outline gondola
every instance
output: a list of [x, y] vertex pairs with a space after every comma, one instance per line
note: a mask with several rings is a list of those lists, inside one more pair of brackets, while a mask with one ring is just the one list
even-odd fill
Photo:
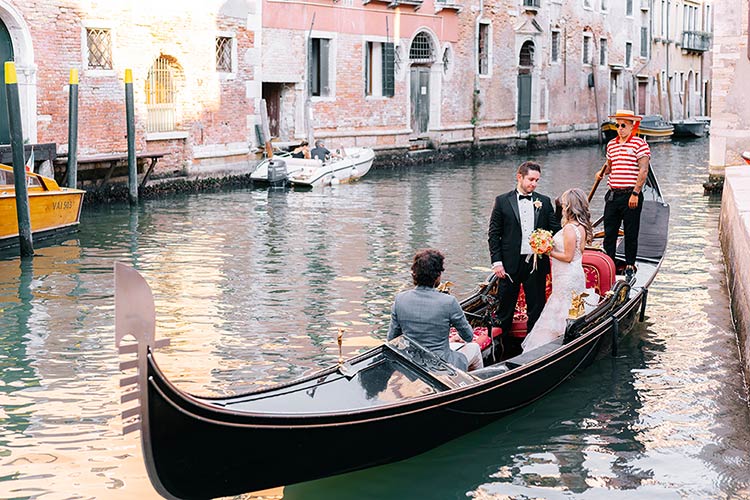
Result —
[[[137, 271], [121, 263], [115, 264], [116, 342], [122, 355], [131, 356], [120, 364], [121, 370], [137, 372], [122, 379], [122, 403], [131, 406], [123, 411], [123, 433], [140, 430], [143, 454], [149, 477], [156, 490], [166, 498], [206, 498], [227, 496], [334, 475], [409, 458], [478, 428], [539, 399], [599, 357], [615, 351], [618, 342], [644, 314], [648, 290], [662, 262], [666, 245], [669, 209], [651, 172], [643, 191], [644, 197], [637, 272], [628, 283], [615, 275], [615, 263], [598, 249], [586, 250], [585, 262], [603, 297], [586, 313], [568, 321], [568, 328], [560, 340], [519, 355], [497, 352], [503, 336], [491, 340], [483, 352], [490, 365], [470, 373], [455, 369], [404, 336], [297, 380], [231, 397], [204, 397], [184, 393], [165, 378], [156, 361], [155, 349], [166, 344], [155, 339], [155, 308], [150, 288]], [[473, 325], [493, 333], [494, 278], [489, 278], [461, 302]]]

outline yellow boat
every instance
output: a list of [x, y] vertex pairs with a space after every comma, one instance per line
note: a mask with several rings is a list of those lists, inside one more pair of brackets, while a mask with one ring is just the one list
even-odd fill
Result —
[[[26, 177], [32, 233], [32, 237], [35, 241], [62, 232], [75, 230], [79, 223], [84, 191], [77, 189], [60, 187], [54, 179], [42, 176], [38, 174], [27, 172]], [[0, 249], [18, 245], [18, 229], [13, 168], [0, 163]]]

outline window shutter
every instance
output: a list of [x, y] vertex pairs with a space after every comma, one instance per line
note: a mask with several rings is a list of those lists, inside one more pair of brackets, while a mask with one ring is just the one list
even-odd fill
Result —
[[307, 43], [307, 54], [308, 66], [307, 70], [308, 74], [307, 76], [308, 82], [308, 94], [311, 96], [315, 95], [316, 86], [315, 83], [315, 70], [314, 47], [312, 38], [308, 38]]
[[320, 39], [320, 95], [322, 96], [326, 96], [330, 95], [329, 74], [329, 50], [330, 40], [326, 39]]
[[365, 42], [365, 60], [364, 83], [364, 88], [365, 90], [364, 95], [367, 96], [371, 95], [371, 87], [370, 83], [372, 76], [370, 73], [371, 61], [371, 54], [372, 46], [373, 42]]
[[383, 97], [393, 97], [395, 93], [395, 72], [394, 49], [394, 43], [383, 43], [382, 47], [383, 51], [382, 58]]

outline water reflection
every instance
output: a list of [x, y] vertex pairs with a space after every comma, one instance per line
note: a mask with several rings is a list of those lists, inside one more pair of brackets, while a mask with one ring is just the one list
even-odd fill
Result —
[[[0, 259], [0, 404], [0, 497], [155, 497], [144, 472], [136, 436], [120, 437], [117, 358], [113, 340], [112, 262], [118, 260], [137, 266], [155, 290], [158, 336], [171, 338], [171, 346], [158, 352], [158, 361], [171, 380], [187, 391], [203, 394], [233, 394], [299, 376], [338, 359], [336, 335], [344, 327], [344, 354], [352, 354], [383, 341], [393, 295], [410, 285], [409, 261], [416, 249], [435, 245], [446, 253], [446, 274], [460, 297], [488, 273], [486, 227], [494, 196], [512, 188], [516, 165], [529, 158], [545, 166], [539, 191], [555, 197], [571, 186], [590, 187], [603, 158], [598, 148], [590, 147], [458, 164], [438, 164], [420, 168], [371, 171], [361, 183], [306, 192], [247, 190], [147, 201], [137, 207], [114, 205], [83, 211], [81, 233], [64, 244], [39, 249], [35, 258], [22, 266], [15, 257]], [[649, 297], [648, 319], [620, 349], [621, 359], [599, 362], [536, 404], [471, 435], [416, 458], [388, 466], [285, 488], [285, 498], [457, 498], [638, 496], [643, 497], [748, 497], [749, 421], [728, 306], [721, 256], [716, 240], [719, 202], [701, 196], [707, 161], [707, 140], [653, 146], [655, 168], [673, 208], [668, 255]], [[365, 386], [371, 397], [383, 397], [376, 379]], [[594, 199], [592, 211], [602, 210], [603, 188]]]

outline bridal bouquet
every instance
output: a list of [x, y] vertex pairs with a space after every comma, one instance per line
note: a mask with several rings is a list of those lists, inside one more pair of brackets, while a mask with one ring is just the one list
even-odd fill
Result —
[[554, 245], [553, 236], [550, 231], [542, 229], [536, 229], [530, 234], [529, 243], [534, 254], [534, 259], [532, 271], [535, 271], [537, 266], [537, 259], [539, 255], [548, 255], [553, 249]]

